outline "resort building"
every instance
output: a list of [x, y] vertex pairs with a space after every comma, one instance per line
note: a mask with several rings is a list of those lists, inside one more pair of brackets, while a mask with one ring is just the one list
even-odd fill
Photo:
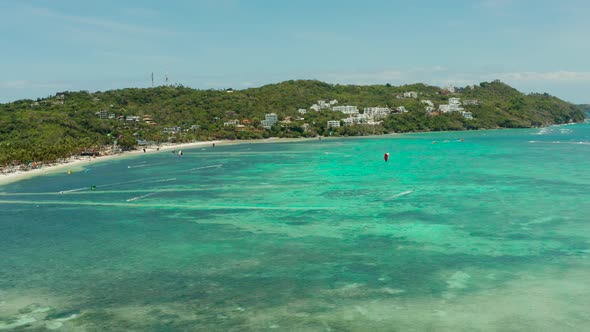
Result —
[[101, 119], [107, 119], [108, 117], [108, 115], [107, 110], [102, 109], [101, 111], [95, 113], [98, 118]]
[[463, 111], [463, 108], [461, 107], [461, 103], [459, 98], [449, 98], [449, 112], [456, 112]]
[[266, 129], [270, 129], [272, 126], [278, 122], [278, 118], [276, 114], [274, 113], [268, 113], [266, 114], [265, 115], [265, 120], [262, 120], [261, 122], [262, 126]]
[[337, 111], [341, 112], [345, 114], [358, 114], [359, 112], [357, 106], [352, 106], [348, 105], [346, 106], [336, 106], [332, 107], [332, 111]]
[[330, 101], [322, 100], [318, 100], [317, 103], [318, 107], [319, 105], [320, 110], [322, 109], [326, 109], [330, 107], [331, 106], [329, 102]]
[[165, 127], [167, 128], [163, 128], [162, 132], [164, 133], [171, 134], [176, 134], [180, 132], [181, 130], [181, 128], [179, 127]]
[[224, 122], [224, 126], [236, 126], [240, 124], [239, 120], [235, 119], [234, 120], [230, 120], [226, 122]]
[[329, 120], [331, 121], [327, 121], [327, 127], [330, 128], [339, 128], [340, 126], [340, 121], [338, 120]]
[[413, 91], [408, 91], [410, 92], [404, 92], [403, 95], [404, 98], [417, 98], [418, 96], [417, 92]]
[[439, 111], [443, 113], [448, 113], [450, 109], [449, 104], [440, 104], [439, 107]]
[[421, 100], [420, 102], [424, 104], [425, 104], [430, 107], [434, 107], [434, 103], [430, 100]]
[[472, 114], [472, 112], [464, 111], [462, 112], [462, 116], [466, 119], [472, 120], [473, 119]]
[[364, 115], [375, 120], [383, 119], [387, 117], [392, 111], [390, 108], [386, 107], [367, 107], [369, 108], [364, 108]]

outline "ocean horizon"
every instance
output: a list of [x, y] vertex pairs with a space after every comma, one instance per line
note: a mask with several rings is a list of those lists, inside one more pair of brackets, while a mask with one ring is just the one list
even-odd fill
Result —
[[232, 144], [183, 149], [183, 156], [165, 150], [96, 163], [67, 175], [67, 171], [0, 185], [0, 330], [115, 331], [497, 331], [585, 331], [590, 323], [587, 310], [590, 300], [590, 225], [586, 214], [590, 211], [590, 124], [572, 124], [544, 128], [420, 133], [265, 144]]

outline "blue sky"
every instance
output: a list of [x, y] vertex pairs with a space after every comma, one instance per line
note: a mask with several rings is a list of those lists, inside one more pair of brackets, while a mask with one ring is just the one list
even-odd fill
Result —
[[372, 0], [359, 1], [335, 0], [180, 0], [176, 1], [132, 0], [81, 1], [77, 0], [0, 0], [0, 29], [2, 33], [0, 53], [0, 103], [25, 98], [45, 97], [58, 91], [100, 91], [117, 88], [151, 86], [150, 75], [153, 71], [157, 84], [163, 84], [166, 72], [171, 82], [197, 88], [246, 88], [293, 79], [317, 79], [332, 83], [375, 84], [390, 83], [395, 85], [420, 82], [441, 86], [452, 84], [458, 86], [499, 79], [525, 92], [547, 92], [576, 103], [590, 103], [590, 0], [545, 1], [513, 0], [418, 1]]

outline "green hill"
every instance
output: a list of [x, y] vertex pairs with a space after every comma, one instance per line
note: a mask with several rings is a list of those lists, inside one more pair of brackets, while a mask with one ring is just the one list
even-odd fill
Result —
[[[290, 81], [242, 90], [198, 90], [180, 86], [164, 86], [143, 89], [133, 88], [100, 92], [65, 92], [46, 98], [35, 100], [22, 100], [0, 105], [0, 165], [24, 163], [31, 161], [51, 161], [87, 150], [99, 150], [116, 140], [124, 148], [132, 148], [138, 139], [158, 142], [224, 139], [252, 139], [270, 137], [312, 137], [318, 135], [359, 135], [415, 131], [531, 127], [583, 121], [584, 114], [579, 107], [547, 94], [524, 94], [499, 81], [482, 83], [478, 86], [457, 89], [454, 93], [432, 86], [416, 84], [402, 86], [380, 85], [363, 86], [330, 84], [313, 80]], [[378, 125], [356, 125], [337, 128], [327, 128], [327, 120], [341, 120], [346, 117], [343, 113], [324, 110], [319, 112], [309, 111], [303, 116], [296, 111], [300, 108], [308, 108], [319, 100], [337, 100], [339, 105], [354, 105], [360, 108], [380, 106], [393, 108], [404, 106], [409, 112], [389, 115]], [[447, 103], [450, 97], [478, 102], [461, 106], [474, 115], [472, 120], [464, 118], [460, 112], [426, 114], [422, 100], [431, 100], [436, 106]], [[282, 122], [265, 130], [260, 123], [266, 113], [276, 113]], [[414, 90], [419, 98], [403, 98], [400, 94]], [[229, 120], [238, 120], [240, 125], [223, 126]], [[105, 110], [108, 118], [100, 119], [96, 113]], [[126, 121], [127, 116], [138, 116], [140, 121]]]

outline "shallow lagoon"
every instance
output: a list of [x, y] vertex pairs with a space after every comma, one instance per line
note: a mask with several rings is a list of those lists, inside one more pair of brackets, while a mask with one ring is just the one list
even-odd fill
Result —
[[[39, 177], [0, 187], [0, 330], [117, 331], [409, 331], [586, 330], [590, 324], [590, 259], [590, 226], [587, 215], [590, 210], [590, 124], [535, 129], [415, 134], [288, 143], [232, 145], [185, 150], [182, 158], [169, 152], [153, 153], [91, 165], [89, 170]], [[383, 162], [384, 152], [391, 152], [390, 161]]]

